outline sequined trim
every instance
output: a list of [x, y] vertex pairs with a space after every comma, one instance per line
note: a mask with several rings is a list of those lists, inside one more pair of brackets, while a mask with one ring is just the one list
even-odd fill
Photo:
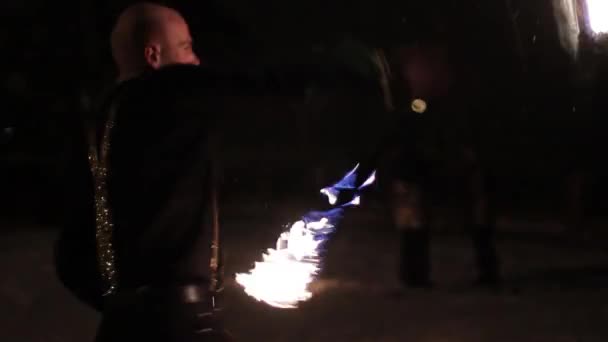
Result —
[[113, 246], [113, 226], [111, 210], [108, 201], [107, 179], [108, 177], [108, 157], [110, 150], [110, 136], [114, 123], [112, 115], [104, 127], [104, 132], [98, 154], [98, 150], [95, 137], [92, 134], [88, 157], [91, 172], [94, 180], [95, 211], [96, 227], [96, 243], [98, 267], [104, 284], [104, 296], [114, 293], [117, 289], [118, 285], [118, 274], [115, 263], [115, 254]]

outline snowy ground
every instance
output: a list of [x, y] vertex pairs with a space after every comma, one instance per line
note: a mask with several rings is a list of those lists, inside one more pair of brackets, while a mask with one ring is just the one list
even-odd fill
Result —
[[[600, 244], [577, 242], [559, 238], [548, 238], [549, 233], [515, 235], [502, 232], [498, 247], [504, 263], [505, 289], [497, 293], [478, 290], [469, 285], [474, 277], [469, 240], [463, 235], [438, 233], [433, 242], [433, 274], [436, 287], [432, 290], [401, 290], [396, 280], [397, 241], [393, 232], [377, 223], [350, 221], [345, 223], [331, 244], [323, 279], [315, 285], [318, 293], [312, 300], [296, 310], [272, 309], [247, 297], [233, 282], [229, 281], [226, 297], [227, 324], [239, 341], [327, 341], [512, 342], [608, 342], [608, 253]], [[0, 289], [0, 342], [76, 342], [91, 341], [98, 319], [97, 315], [70, 297], [56, 280], [50, 263], [51, 243], [56, 235], [55, 231], [32, 226], [23, 228], [15, 226], [15, 231], [2, 233], [0, 241], [2, 278]], [[246, 269], [273, 240], [280, 227], [262, 221], [255, 223], [232, 223], [226, 241], [228, 276]]]

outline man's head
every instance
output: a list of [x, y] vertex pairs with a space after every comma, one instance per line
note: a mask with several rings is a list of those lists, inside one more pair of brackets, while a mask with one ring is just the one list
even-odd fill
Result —
[[112, 54], [119, 71], [119, 82], [137, 76], [148, 69], [157, 69], [165, 65], [174, 64], [191, 64], [198, 65], [200, 61], [192, 49], [192, 40], [187, 23], [181, 15], [175, 10], [164, 6], [148, 3], [139, 3], [129, 7], [121, 13], [114, 27], [111, 37]]

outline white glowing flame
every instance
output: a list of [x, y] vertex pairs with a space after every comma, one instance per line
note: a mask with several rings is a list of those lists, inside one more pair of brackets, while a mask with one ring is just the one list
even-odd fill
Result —
[[323, 194], [326, 195], [330, 204], [332, 205], [336, 204], [338, 197], [339, 192], [334, 189], [335, 188], [329, 187], [321, 190], [319, 191]]
[[587, 5], [589, 20], [589, 24], [594, 33], [608, 33], [608, 0], [587, 0]]
[[367, 187], [375, 182], [376, 178], [376, 171], [373, 171], [371, 174], [364, 182], [360, 187], [359, 185], [359, 189], [363, 189], [363, 188]]
[[263, 256], [263, 262], [256, 262], [254, 268], [248, 273], [240, 273], [236, 275], [236, 282], [243, 286], [246, 293], [251, 296], [272, 306], [280, 308], [296, 308], [298, 303], [310, 299], [312, 295], [307, 286], [312, 282], [319, 269], [318, 246], [323, 241], [314, 239], [314, 232], [334, 228], [325, 217], [318, 221], [306, 223], [302, 221], [294, 223], [289, 232], [282, 233], [278, 239], [276, 249], [269, 248]]

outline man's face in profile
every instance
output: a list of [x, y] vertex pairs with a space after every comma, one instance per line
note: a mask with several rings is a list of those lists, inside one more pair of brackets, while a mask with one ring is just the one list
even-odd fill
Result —
[[173, 18], [166, 23], [160, 59], [162, 65], [181, 64], [186, 64], [199, 65], [200, 63], [199, 59], [192, 47], [192, 40], [188, 26], [184, 19], [180, 17], [176, 18]]

